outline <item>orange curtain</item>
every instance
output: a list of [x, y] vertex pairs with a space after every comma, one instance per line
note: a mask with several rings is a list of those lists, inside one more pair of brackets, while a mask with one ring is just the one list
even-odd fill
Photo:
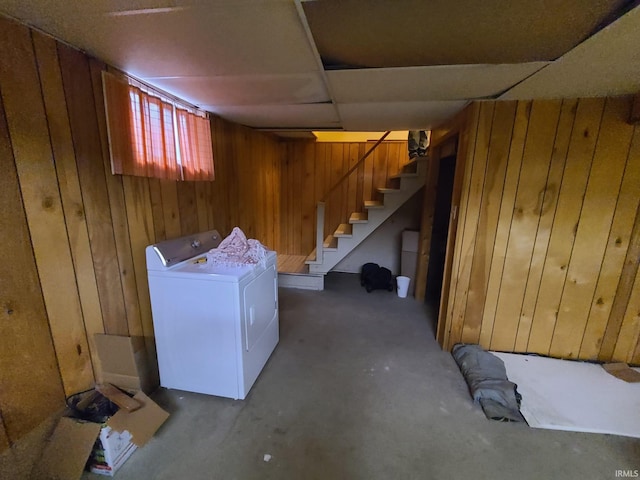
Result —
[[125, 170], [129, 170], [128, 166], [135, 165], [136, 162], [132, 146], [129, 88], [128, 83], [109, 73], [103, 71], [103, 83], [111, 159], [112, 173], [117, 174], [124, 174]]
[[170, 103], [164, 102], [159, 98], [148, 94], [136, 87], [130, 86], [129, 91], [131, 107], [132, 141], [136, 160], [134, 168], [138, 172], [130, 174], [167, 179], [179, 180], [179, 174], [174, 137], [173, 112], [173, 107]]
[[210, 125], [207, 119], [196, 115], [181, 109], [176, 109], [176, 114], [178, 126], [178, 134], [180, 149], [180, 160], [182, 167], [183, 180], [201, 180], [210, 181], [214, 180], [214, 169]]
[[130, 85], [111, 74], [105, 73], [104, 80], [112, 165], [112, 173], [117, 174], [151, 177], [176, 180], [180, 179], [174, 138], [173, 105]]

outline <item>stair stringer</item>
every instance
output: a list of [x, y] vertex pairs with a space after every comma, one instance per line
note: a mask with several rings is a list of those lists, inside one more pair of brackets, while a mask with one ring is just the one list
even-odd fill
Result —
[[417, 177], [401, 177], [399, 191], [392, 193], [384, 193], [384, 208], [368, 209], [368, 222], [352, 224], [352, 237], [339, 237], [336, 251], [322, 251], [322, 262], [313, 263], [309, 262], [309, 273], [320, 274], [326, 274], [370, 235], [386, 220], [424, 186], [426, 175], [427, 161], [417, 161]]

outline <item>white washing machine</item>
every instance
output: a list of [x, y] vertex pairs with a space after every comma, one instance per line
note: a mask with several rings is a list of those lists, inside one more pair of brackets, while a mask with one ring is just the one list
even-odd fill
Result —
[[279, 329], [276, 252], [268, 252], [266, 266], [221, 267], [208, 265], [202, 261], [207, 251], [218, 246], [221, 240], [217, 231], [213, 230], [148, 246], [146, 252], [149, 286], [161, 385], [163, 387], [238, 399], [245, 398], [279, 341]]

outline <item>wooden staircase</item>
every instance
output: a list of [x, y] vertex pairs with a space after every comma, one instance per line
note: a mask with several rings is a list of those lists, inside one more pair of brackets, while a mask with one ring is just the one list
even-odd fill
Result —
[[399, 172], [389, 178], [385, 187], [377, 188], [373, 199], [363, 201], [363, 211], [352, 212], [332, 233], [323, 238], [325, 215], [325, 203], [321, 202], [317, 204], [316, 247], [304, 260], [303, 264], [300, 258], [282, 258], [282, 266], [287, 262], [296, 262], [297, 272], [284, 272], [285, 268], [279, 269], [279, 286], [320, 290], [324, 289], [324, 276], [373, 232], [401, 206], [424, 186], [427, 169], [427, 157], [419, 157], [402, 165]]

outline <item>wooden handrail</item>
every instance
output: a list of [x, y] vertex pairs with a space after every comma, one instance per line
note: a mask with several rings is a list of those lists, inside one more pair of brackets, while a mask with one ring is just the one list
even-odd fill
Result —
[[321, 199], [322, 202], [325, 202], [330, 196], [358, 167], [379, 145], [392, 131], [386, 131], [380, 139], [364, 154], [362, 158], [341, 177], [328, 191]]

